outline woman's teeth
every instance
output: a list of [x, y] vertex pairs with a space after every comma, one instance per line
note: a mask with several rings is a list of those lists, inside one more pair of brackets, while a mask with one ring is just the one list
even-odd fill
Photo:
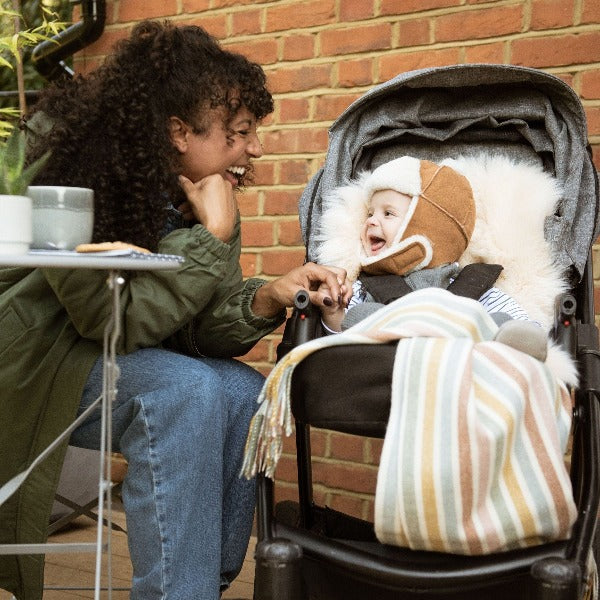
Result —
[[243, 178], [246, 171], [245, 167], [232, 166], [227, 169], [227, 171], [234, 175], [238, 181], [239, 182], [241, 182]]

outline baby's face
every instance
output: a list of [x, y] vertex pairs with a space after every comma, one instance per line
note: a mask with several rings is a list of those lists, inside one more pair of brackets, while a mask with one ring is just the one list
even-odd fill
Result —
[[389, 189], [376, 191], [371, 198], [368, 211], [368, 215], [361, 232], [361, 239], [366, 255], [371, 256], [379, 254], [384, 248], [388, 248], [392, 243], [400, 227], [403, 223], [411, 201], [411, 196]]

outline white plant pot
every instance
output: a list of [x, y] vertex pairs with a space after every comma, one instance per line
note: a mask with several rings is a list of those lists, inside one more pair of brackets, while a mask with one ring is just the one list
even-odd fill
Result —
[[0, 195], [0, 254], [24, 254], [28, 252], [32, 239], [32, 201], [28, 196]]

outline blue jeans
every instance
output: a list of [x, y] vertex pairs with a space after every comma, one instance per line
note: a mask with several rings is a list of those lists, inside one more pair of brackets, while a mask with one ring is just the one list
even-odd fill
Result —
[[[216, 600], [220, 589], [227, 586], [240, 571], [251, 532], [255, 499], [255, 483], [239, 477], [244, 446], [250, 420], [256, 408], [256, 400], [264, 380], [262, 375], [242, 363], [228, 359], [192, 358], [161, 349], [143, 349], [117, 359], [120, 370], [113, 416], [113, 449], [122, 453], [129, 463], [122, 491], [127, 521], [128, 541], [133, 568], [131, 600]], [[98, 449], [100, 436], [99, 411], [73, 432], [70, 444]], [[101, 357], [92, 369], [83, 394], [80, 413], [102, 392], [102, 361]]]

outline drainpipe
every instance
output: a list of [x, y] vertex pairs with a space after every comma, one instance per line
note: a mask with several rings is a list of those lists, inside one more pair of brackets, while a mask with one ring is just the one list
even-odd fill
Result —
[[62, 61], [97, 40], [101, 35], [104, 29], [106, 14], [106, 0], [71, 0], [73, 4], [81, 3], [82, 20], [65, 29], [49, 40], [43, 42], [34, 48], [31, 59], [38, 72], [48, 80], [53, 80], [65, 75], [71, 78], [75, 73]]

